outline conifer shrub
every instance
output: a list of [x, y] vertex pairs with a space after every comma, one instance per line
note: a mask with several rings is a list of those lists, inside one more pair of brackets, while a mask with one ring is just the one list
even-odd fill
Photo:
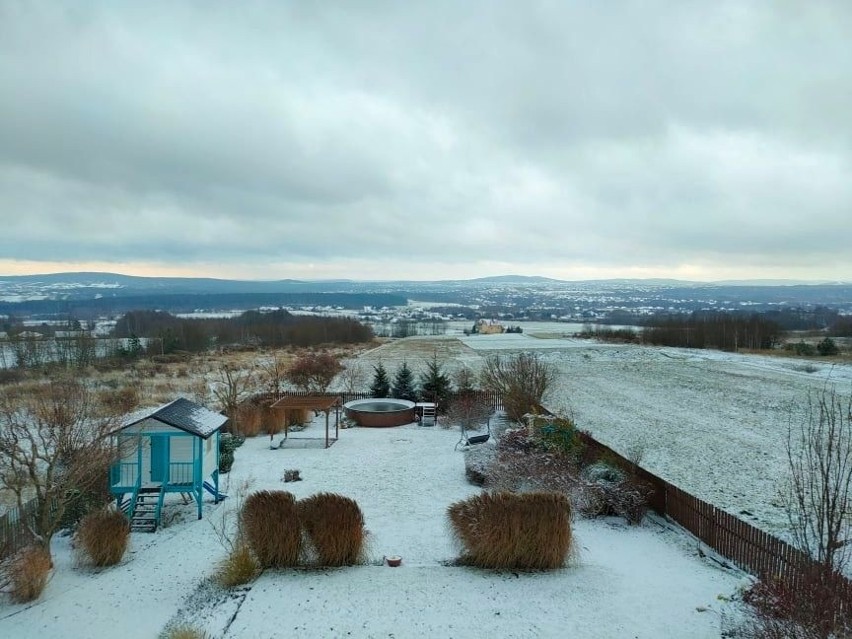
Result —
[[23, 603], [35, 600], [39, 597], [45, 588], [52, 565], [51, 556], [45, 548], [37, 545], [24, 547], [12, 560], [6, 569], [6, 576], [9, 581], [9, 593], [12, 600], [17, 603]]
[[122, 512], [109, 509], [100, 509], [89, 513], [81, 520], [76, 535], [78, 550], [93, 566], [99, 567], [112, 566], [119, 563], [126, 551], [128, 544], [130, 532], [129, 522]]
[[416, 401], [417, 395], [415, 388], [414, 376], [412, 370], [404, 360], [397, 370], [394, 377], [390, 392], [390, 397], [411, 401]]
[[341, 495], [330, 493], [319, 493], [298, 502], [299, 515], [303, 528], [315, 554], [317, 563], [323, 566], [337, 566], [354, 565], [363, 561], [365, 535], [363, 513], [355, 500]]
[[244, 438], [237, 437], [230, 433], [223, 433], [220, 439], [219, 448], [219, 472], [223, 474], [230, 472], [235, 459], [235, 450], [244, 443]]
[[448, 508], [448, 516], [453, 533], [462, 550], [460, 563], [485, 568], [512, 569], [555, 569], [563, 566], [572, 549], [571, 504], [565, 494], [549, 492], [521, 493], [498, 492], [481, 494], [453, 504]]
[[386, 369], [380, 361], [378, 364], [374, 366], [374, 374], [370, 389], [370, 393], [372, 397], [381, 398], [389, 397], [391, 385], [389, 377]]
[[528, 428], [530, 436], [537, 448], [546, 452], [559, 453], [575, 457], [578, 461], [582, 459], [585, 447], [582, 437], [573, 420], [567, 417], [549, 416], [531, 416], [528, 420]]
[[801, 340], [796, 343], [789, 343], [785, 345], [785, 349], [793, 351], [797, 356], [811, 356], [816, 354], [816, 348], [811, 344]]
[[243, 530], [248, 544], [262, 568], [297, 566], [301, 555], [302, 539], [300, 520], [295, 498], [291, 493], [284, 491], [259, 491], [247, 496], [241, 512]]
[[839, 354], [839, 349], [834, 340], [829, 337], [826, 337], [817, 344], [816, 349], [820, 356], [834, 356]]

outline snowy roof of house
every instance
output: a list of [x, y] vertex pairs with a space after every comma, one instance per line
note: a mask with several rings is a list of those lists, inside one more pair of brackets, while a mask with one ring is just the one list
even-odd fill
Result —
[[87, 334], [87, 332], [82, 330], [57, 330], [53, 332], [55, 338], [69, 338], [78, 337]]
[[227, 422], [227, 417], [204, 407], [184, 398], [180, 398], [159, 407], [139, 410], [129, 414], [125, 417], [119, 430], [130, 427], [148, 419], [152, 419], [200, 437], [206, 440]]

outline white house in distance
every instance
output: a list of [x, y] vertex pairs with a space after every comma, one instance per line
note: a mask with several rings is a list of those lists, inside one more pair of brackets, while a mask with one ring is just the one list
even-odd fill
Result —
[[127, 510], [132, 529], [154, 532], [159, 524], [163, 501], [166, 493], [180, 493], [193, 499], [197, 502], [198, 519], [202, 518], [202, 494], [205, 489], [217, 500], [222, 497], [219, 492], [219, 446], [221, 429], [228, 422], [226, 417], [182, 397], [159, 407], [140, 410], [126, 416], [121, 425], [114, 433], [120, 460], [111, 467], [110, 484], [112, 493], [121, 507]]

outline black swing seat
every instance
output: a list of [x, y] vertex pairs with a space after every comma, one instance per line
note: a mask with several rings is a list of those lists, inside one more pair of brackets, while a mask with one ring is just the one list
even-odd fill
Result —
[[487, 442], [491, 438], [490, 423], [490, 418], [486, 423], [486, 433], [480, 433], [477, 431], [470, 431], [462, 426], [461, 431], [461, 438], [454, 448], [457, 450], [459, 446], [466, 447], [482, 444]]

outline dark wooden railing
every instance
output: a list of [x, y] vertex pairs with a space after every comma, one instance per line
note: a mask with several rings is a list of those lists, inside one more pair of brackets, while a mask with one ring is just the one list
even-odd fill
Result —
[[[808, 555], [790, 544], [687, 492], [632, 462], [584, 431], [578, 431], [585, 445], [593, 450], [595, 457], [602, 457], [647, 485], [650, 490], [648, 501], [649, 508], [658, 514], [668, 518], [685, 529], [714, 551], [738, 567], [760, 578], [781, 579], [795, 587], [821, 566]], [[846, 589], [852, 595], [852, 582], [839, 576], [835, 581], [837, 587]], [[546, 415], [551, 413], [541, 406], [539, 412]]]

